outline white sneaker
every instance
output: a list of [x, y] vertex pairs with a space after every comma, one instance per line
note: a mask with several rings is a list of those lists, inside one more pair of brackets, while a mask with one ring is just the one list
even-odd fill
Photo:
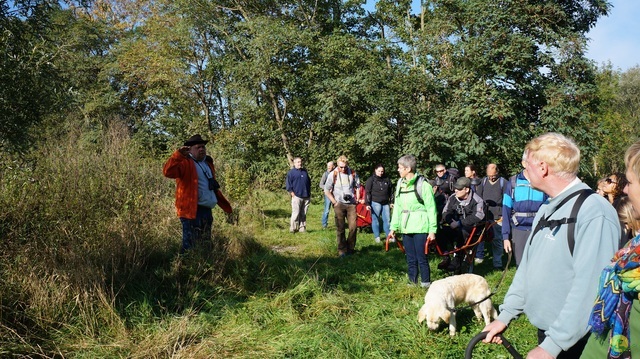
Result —
[[306, 232], [306, 228], [304, 227], [300, 227], [299, 230], [300, 233], [302, 233]]
[[374, 239], [375, 243], [380, 243], [381, 241], [380, 237], [377, 237]]
[[396, 241], [395, 237], [390, 237], [389, 240], [390, 244], [391, 243], [397, 242]]
[[421, 282], [420, 286], [423, 288], [429, 288], [431, 284], [431, 282]]
[[479, 258], [475, 258], [474, 261], [475, 264], [479, 264], [483, 263], [483, 259]]

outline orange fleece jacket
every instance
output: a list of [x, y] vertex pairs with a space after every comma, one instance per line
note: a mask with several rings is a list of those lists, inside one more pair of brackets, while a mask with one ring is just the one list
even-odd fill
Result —
[[[176, 199], [175, 203], [178, 217], [189, 219], [195, 219], [196, 217], [198, 198], [198, 178], [194, 162], [192, 159], [182, 155], [179, 151], [175, 151], [163, 166], [163, 173], [166, 177], [176, 179]], [[218, 189], [215, 193], [218, 201], [218, 205], [227, 213], [231, 213], [232, 209], [231, 204]], [[215, 170], [212, 158], [208, 155], [205, 160], [209, 166], [215, 179]]]

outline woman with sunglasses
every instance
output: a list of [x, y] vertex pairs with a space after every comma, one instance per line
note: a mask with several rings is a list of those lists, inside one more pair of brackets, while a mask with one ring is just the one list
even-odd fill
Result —
[[624, 195], [623, 190], [626, 183], [626, 179], [623, 173], [614, 173], [605, 178], [603, 187], [604, 195], [608, 200], [612, 204], [622, 196]]

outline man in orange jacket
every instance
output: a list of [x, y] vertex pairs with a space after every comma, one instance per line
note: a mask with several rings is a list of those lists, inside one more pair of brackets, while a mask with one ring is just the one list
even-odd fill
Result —
[[212, 158], [206, 154], [206, 147], [207, 141], [197, 134], [189, 138], [184, 145], [174, 152], [164, 165], [163, 173], [166, 177], [176, 179], [176, 207], [178, 216], [182, 224], [183, 233], [181, 254], [192, 247], [194, 243], [200, 241], [211, 240], [211, 229], [213, 221], [212, 209], [216, 204], [228, 213], [232, 212], [231, 205], [221, 192], [215, 176], [215, 169]]

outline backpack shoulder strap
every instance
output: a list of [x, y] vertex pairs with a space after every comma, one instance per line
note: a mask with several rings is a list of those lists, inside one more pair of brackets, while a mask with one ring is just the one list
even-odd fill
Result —
[[422, 175], [418, 175], [415, 182], [414, 187], [414, 191], [417, 199], [420, 204], [424, 204], [424, 200], [422, 196], [422, 187], [425, 179]]
[[568, 223], [568, 241], [569, 249], [572, 256], [575, 244], [575, 227], [578, 213], [582, 205], [587, 198], [591, 195], [595, 193], [592, 189], [585, 189], [580, 191], [581, 192], [573, 206], [569, 217], [574, 219], [574, 221]]
[[[414, 187], [413, 191], [417, 199], [420, 204], [424, 204], [424, 200], [422, 196], [422, 187], [425, 180], [424, 176], [420, 175], [418, 175], [414, 183]], [[412, 191], [401, 191], [402, 178], [400, 178], [397, 183], [396, 187], [395, 196], [396, 199], [399, 198], [400, 194], [404, 193], [408, 193]]]
[[[540, 219], [530, 236], [530, 245], [538, 231], [546, 227], [553, 229], [563, 224], [567, 224], [567, 238], [570, 254], [573, 255], [573, 251], [575, 244], [575, 224], [577, 221], [577, 216], [580, 209], [586, 198], [595, 192], [590, 189], [582, 189], [571, 194], [565, 198], [560, 203], [549, 215]], [[569, 217], [555, 220], [549, 220], [550, 217], [559, 209], [565, 205], [568, 201], [577, 196], [578, 196], [573, 206]]]
[[334, 169], [332, 172], [333, 182], [334, 187], [337, 179], [338, 172], [337, 169]]
[[511, 198], [515, 201], [514, 195], [515, 197], [515, 191], [517, 178], [517, 174], [510, 177], [511, 189]]

